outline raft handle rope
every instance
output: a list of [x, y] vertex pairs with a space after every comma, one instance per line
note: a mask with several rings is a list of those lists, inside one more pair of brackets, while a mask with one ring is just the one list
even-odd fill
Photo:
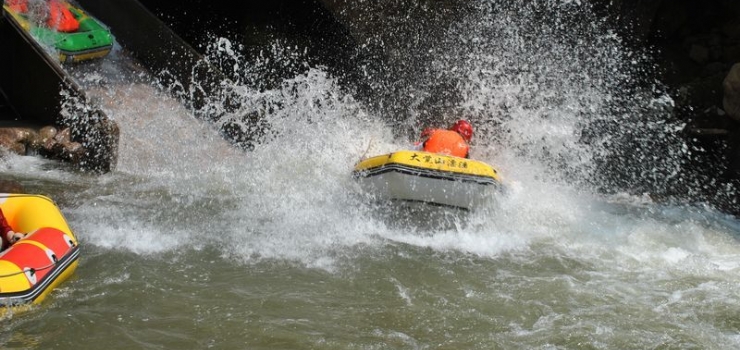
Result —
[[368, 143], [368, 145], [365, 151], [360, 158], [360, 161], [364, 160], [366, 157], [366, 156], [372, 147], [373, 145], [374, 139], [375, 138], [371, 137]]
[[12, 277], [13, 276], [21, 274], [25, 274], [27, 272], [31, 272], [31, 274], [35, 274], [38, 271], [49, 269], [53, 267], [59, 263], [59, 261], [56, 255], [52, 253], [51, 258], [52, 256], [52, 261], [50, 264], [40, 267], [35, 268], [33, 267], [27, 267], [23, 269], [20, 271], [15, 272], [6, 274], [0, 274], [0, 278]]
[[13, 276], [21, 274], [25, 274], [26, 272], [30, 272], [34, 274], [38, 271], [49, 269], [58, 264], [58, 261], [51, 262], [53, 263], [41, 267], [35, 268], [31, 267], [27, 267], [20, 271], [15, 272], [1, 275], [0, 274], [0, 278], [12, 277]]

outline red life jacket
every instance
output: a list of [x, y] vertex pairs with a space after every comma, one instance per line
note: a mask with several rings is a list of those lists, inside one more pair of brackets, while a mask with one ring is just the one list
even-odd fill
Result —
[[79, 28], [79, 23], [68, 8], [61, 1], [55, 0], [51, 0], [49, 3], [49, 18], [46, 24], [51, 28], [60, 32], [76, 32]]
[[423, 143], [424, 151], [434, 153], [456, 156], [456, 157], [467, 158], [469, 151], [469, 146], [462, 136], [456, 132], [450, 130], [440, 129], [434, 129], [429, 132], [429, 138]]
[[12, 230], [12, 229], [8, 223], [2, 211], [2, 209], [0, 209], [0, 241], [2, 242], [0, 246], [0, 251], [4, 250], [10, 246], [12, 244], [8, 241], [7, 236], [6, 236], [8, 232]]

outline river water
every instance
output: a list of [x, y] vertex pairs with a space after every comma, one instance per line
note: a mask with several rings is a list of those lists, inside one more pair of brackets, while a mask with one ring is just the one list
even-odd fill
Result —
[[[737, 348], [740, 344], [740, 221], [701, 203], [692, 205], [656, 203], [651, 196], [595, 186], [592, 179], [603, 178], [599, 161], [622, 134], [605, 132], [599, 143], [585, 144], [583, 134], [601, 124], [591, 121], [622, 118], [627, 107], [633, 107], [672, 157], [682, 153], [671, 136], [675, 126], [648, 123], [656, 105], [670, 104], [667, 98], [651, 90], [646, 100], [633, 91], [626, 96], [612, 74], [630, 55], [608, 31], [567, 26], [591, 44], [583, 46], [552, 33], [545, 47], [526, 34], [532, 19], [514, 10], [504, 16], [481, 9], [481, 16], [467, 19], [463, 38], [480, 44], [442, 58], [431, 65], [460, 81], [462, 105], [480, 125], [472, 157], [497, 165], [510, 190], [485, 207], [466, 213], [427, 208], [393, 208], [369, 203], [349, 174], [359, 157], [408, 147], [409, 142], [387, 118], [353, 98], [321, 67], [310, 68], [271, 90], [242, 89], [246, 101], [258, 101], [253, 107], [273, 106], [264, 115], [272, 130], [249, 152], [228, 144], [211, 125], [202, 123], [147, 78], [133, 78], [103, 64], [99, 73], [77, 77], [122, 129], [118, 169], [103, 175], [80, 173], [64, 165], [32, 156], [10, 156], [0, 160], [3, 177], [20, 181], [28, 192], [47, 194], [57, 202], [81, 244], [80, 265], [72, 279], [60, 286], [40, 307], [4, 318], [0, 344], [9, 349], [550, 349]], [[645, 182], [667, 180], [680, 160], [643, 161]], [[624, 108], [603, 112], [617, 99]], [[385, 215], [394, 210], [409, 210], [405, 216]], [[452, 27], [450, 37], [463, 36]], [[462, 62], [465, 69], [447, 69]], [[118, 51], [108, 61], [115, 65]], [[509, 50], [492, 50], [494, 44]]]

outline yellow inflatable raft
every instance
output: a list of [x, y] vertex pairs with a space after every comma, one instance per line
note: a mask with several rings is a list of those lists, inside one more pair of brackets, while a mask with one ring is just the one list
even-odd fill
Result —
[[0, 205], [8, 223], [17, 232], [28, 233], [26, 237], [0, 253], [0, 315], [5, 314], [9, 309], [31, 304], [39, 304], [56, 287], [71, 276], [78, 265], [79, 247], [75, 237], [55, 203], [49, 198], [41, 195], [23, 194], [0, 194]]
[[371, 193], [380, 200], [394, 200], [415, 201], [467, 209], [471, 209], [490, 199], [502, 186], [502, 181], [496, 169], [484, 162], [462, 158], [419, 151], [404, 150], [365, 159], [357, 163], [352, 173], [364, 190]]

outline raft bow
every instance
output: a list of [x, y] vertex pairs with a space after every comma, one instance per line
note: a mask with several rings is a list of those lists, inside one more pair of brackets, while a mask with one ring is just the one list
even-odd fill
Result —
[[24, 305], [41, 303], [50, 292], [74, 273], [78, 264], [79, 250], [78, 242], [55, 203], [49, 198], [41, 195], [23, 194], [0, 194], [0, 207], [13, 231], [28, 233], [26, 237], [11, 246], [0, 254], [0, 308], [0, 314]]
[[362, 188], [373, 195], [379, 200], [399, 200], [426, 203], [465, 209], [472, 209], [489, 200], [494, 193], [502, 188], [502, 181], [496, 169], [483, 162], [469, 159], [418, 151], [399, 151], [373, 157], [360, 161], [355, 167], [352, 173], [354, 178], [358, 180]]

